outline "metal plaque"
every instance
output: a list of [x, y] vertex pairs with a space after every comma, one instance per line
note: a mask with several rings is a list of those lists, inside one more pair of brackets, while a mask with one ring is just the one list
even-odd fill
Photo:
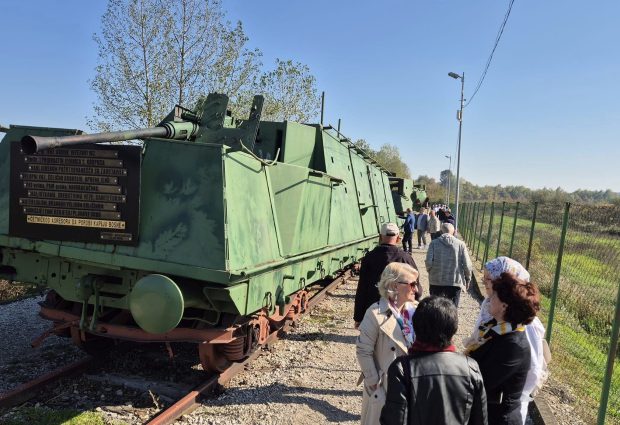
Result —
[[105, 243], [128, 245], [138, 245], [140, 193], [140, 147], [123, 145], [84, 145], [76, 147], [49, 149], [28, 156], [23, 153], [19, 142], [13, 142], [11, 149], [10, 234], [31, 239]]

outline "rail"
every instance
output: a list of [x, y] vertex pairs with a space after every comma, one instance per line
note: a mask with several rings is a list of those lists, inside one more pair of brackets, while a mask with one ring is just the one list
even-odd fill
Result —
[[[245, 361], [239, 363], [235, 363], [221, 373], [211, 376], [203, 383], [199, 385], [182, 398], [148, 422], [148, 425], [163, 425], [172, 423], [178, 418], [192, 411], [200, 406], [200, 399], [205, 396], [213, 392], [218, 385], [223, 385], [236, 375], [244, 370], [246, 365], [254, 360], [262, 354], [259, 346]], [[339, 276], [326, 286], [312, 296], [309, 300], [304, 314], [306, 314], [326, 297], [329, 293], [335, 289], [351, 276], [351, 270], [349, 269]], [[278, 339], [278, 335], [284, 329], [277, 329], [272, 332], [267, 339], [266, 345], [272, 344]]]

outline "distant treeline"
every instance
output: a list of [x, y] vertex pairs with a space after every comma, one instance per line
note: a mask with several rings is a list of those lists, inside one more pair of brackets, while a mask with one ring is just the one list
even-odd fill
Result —
[[[482, 201], [537, 202], [552, 203], [571, 202], [579, 204], [592, 204], [620, 206], [620, 194], [609, 189], [605, 190], [579, 190], [569, 193], [559, 187], [555, 189], [546, 188], [533, 190], [524, 186], [479, 186], [461, 178], [460, 193], [460, 200], [464, 202], [473, 201]], [[398, 177], [410, 178], [410, 170], [406, 163], [402, 160], [398, 147], [388, 143], [383, 144], [378, 150], [372, 149], [368, 142], [362, 138], [355, 142], [357, 146], [363, 149], [388, 170]], [[446, 201], [448, 182], [450, 182], [450, 202], [454, 202], [454, 192], [456, 177], [448, 170], [442, 170], [438, 181], [431, 177], [422, 175], [413, 180], [417, 184], [425, 184], [427, 193], [432, 203], [442, 203]]]
[[[535, 201], [542, 202], [572, 202], [580, 204], [611, 204], [620, 206], [620, 194], [609, 189], [605, 190], [577, 190], [570, 193], [559, 187], [555, 189], [546, 188], [533, 190], [524, 186], [482, 186], [476, 185], [461, 178], [460, 193], [460, 200], [464, 202], [469, 201], [492, 201], [531, 202]], [[446, 189], [448, 185], [448, 178], [450, 178], [450, 199], [453, 203], [455, 182], [455, 176], [445, 169], [441, 173], [440, 182], [430, 177], [422, 175], [415, 179], [415, 184], [425, 184], [427, 192], [432, 202], [444, 201], [446, 197]]]

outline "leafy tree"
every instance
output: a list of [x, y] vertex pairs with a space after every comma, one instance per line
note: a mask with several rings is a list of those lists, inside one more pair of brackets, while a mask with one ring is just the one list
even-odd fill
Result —
[[360, 139], [354, 143], [360, 148], [367, 152], [374, 159], [386, 169], [398, 177], [405, 178], [411, 178], [409, 167], [403, 162], [398, 149], [395, 145], [387, 144], [382, 145], [378, 151], [373, 150], [370, 146], [367, 141], [363, 139]]
[[302, 122], [306, 122], [316, 117], [320, 106], [320, 100], [316, 86], [316, 80], [306, 65], [288, 60], [287, 61], [276, 59], [276, 68], [263, 74], [260, 80], [260, 91], [266, 94], [266, 100], [263, 115], [265, 119], [277, 121], [291, 120]]
[[445, 169], [447, 170], [442, 170], [440, 174], [440, 183], [443, 187], [447, 188], [448, 186], [453, 187], [455, 182], [453, 173], [449, 170]]
[[356, 146], [365, 151], [369, 154], [374, 157], [376, 153], [371, 147], [369, 143], [364, 139], [358, 139], [355, 143]]
[[409, 167], [402, 161], [398, 148], [394, 145], [388, 144], [384, 144], [376, 153], [375, 159], [387, 169], [393, 173], [398, 177], [405, 178], [411, 178]]
[[239, 22], [234, 28], [225, 19], [219, 0], [180, 0], [172, 3], [161, 0], [110, 0], [102, 19], [102, 34], [93, 36], [99, 48], [99, 62], [91, 87], [99, 97], [94, 109], [95, 114], [89, 121], [90, 126], [99, 130], [107, 130], [117, 127], [142, 127], [156, 125], [169, 111], [175, 103], [193, 106], [200, 94], [211, 91], [231, 92], [233, 101], [246, 90], [251, 89], [257, 80], [260, 68], [260, 51], [246, 48], [247, 39]]
[[318, 98], [314, 79], [306, 65], [278, 60], [275, 71], [262, 73], [261, 52], [257, 49], [250, 49], [241, 21], [232, 26], [226, 19], [220, 0], [179, 0], [172, 2], [161, 0], [110, 0], [103, 16], [101, 33], [94, 36], [99, 52], [99, 60], [94, 78], [90, 81], [91, 87], [98, 97], [93, 114], [88, 121], [90, 128], [105, 131], [126, 127], [144, 127], [156, 125], [171, 109], [174, 103], [192, 107], [200, 101], [200, 97], [212, 92], [226, 93], [231, 100], [230, 107], [235, 116], [243, 118], [247, 115], [254, 94], [267, 90], [267, 115], [273, 112], [274, 118], [307, 120], [318, 110]]

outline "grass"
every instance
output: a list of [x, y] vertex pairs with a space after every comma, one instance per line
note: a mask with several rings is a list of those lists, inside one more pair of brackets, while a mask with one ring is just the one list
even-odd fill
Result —
[[[581, 417], [586, 423], [595, 423], [597, 415], [608, 353], [617, 292], [620, 285], [620, 238], [617, 234], [605, 232], [606, 227], [594, 226], [589, 230], [571, 218], [566, 237], [559, 280], [551, 339], [553, 358], [550, 368], [556, 379], [569, 386], [576, 399], [575, 406]], [[561, 214], [547, 208], [539, 210], [532, 246], [529, 270], [533, 280], [540, 286], [542, 297], [541, 320], [546, 324], [549, 311], [559, 248], [561, 229]], [[496, 210], [489, 247], [488, 259], [493, 258], [497, 255], [508, 255], [514, 220], [514, 211], [507, 210], [501, 231], [502, 235], [498, 254], [497, 247], [500, 218]], [[523, 217], [520, 213], [516, 221], [516, 228], [512, 256], [525, 265], [532, 219]], [[620, 423], [620, 361], [616, 359], [607, 411], [607, 423]], [[484, 254], [488, 232], [489, 208], [480, 232], [480, 214], [475, 232], [466, 235], [474, 256], [478, 251], [481, 262]], [[470, 222], [460, 226], [466, 231]]]
[[[95, 412], [81, 412], [67, 409], [61, 410], [53, 410], [45, 408], [30, 407], [26, 407], [12, 411], [0, 419], [0, 422], [5, 425], [76, 425], [107, 425], [103, 415]], [[122, 425], [122, 422], [117, 422], [116, 425]]]

